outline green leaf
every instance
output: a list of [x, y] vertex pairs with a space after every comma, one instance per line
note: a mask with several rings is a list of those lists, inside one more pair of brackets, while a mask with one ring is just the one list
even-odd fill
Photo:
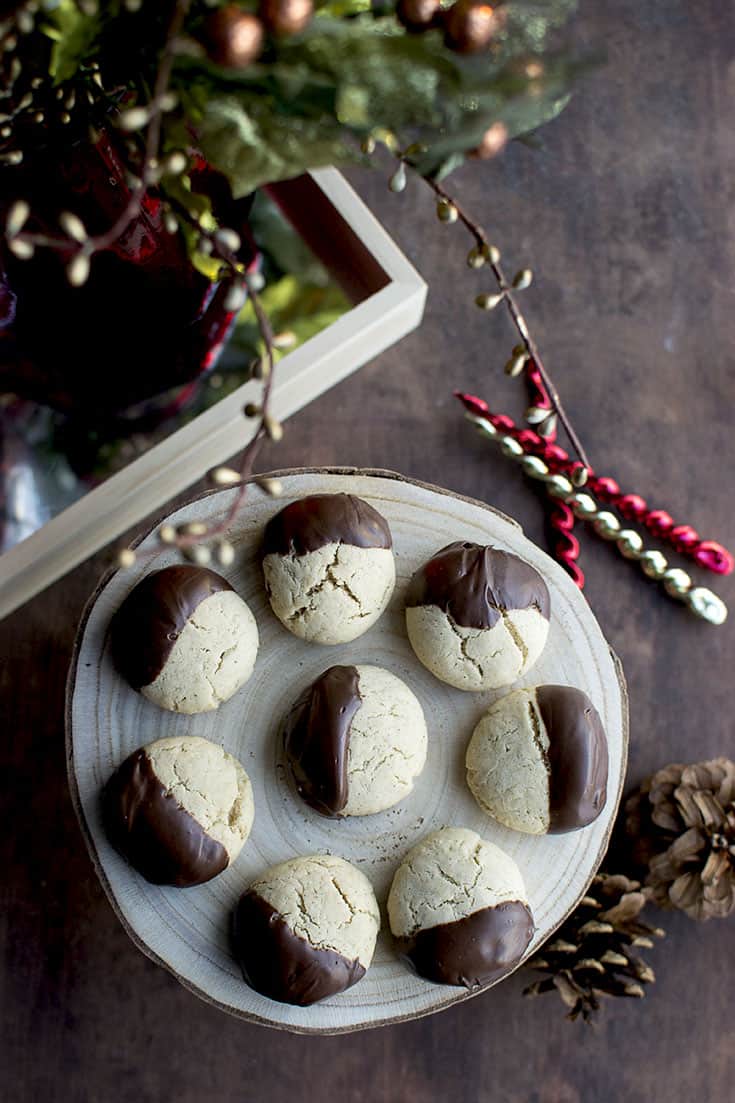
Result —
[[[202, 58], [187, 57], [177, 62], [177, 85], [198, 144], [210, 162], [230, 177], [235, 195], [244, 195], [262, 183], [292, 177], [310, 168], [357, 159], [357, 141], [380, 130], [396, 135], [402, 149], [418, 140], [428, 151], [413, 160], [421, 173], [433, 176], [447, 174], [493, 122], [503, 121], [512, 137], [535, 129], [564, 108], [575, 69], [569, 62], [548, 56], [549, 36], [573, 11], [573, 0], [516, 0], [506, 6], [506, 21], [491, 53], [467, 57], [448, 50], [439, 31], [407, 35], [392, 15], [358, 14], [346, 19], [333, 19], [327, 3], [301, 35], [282, 40], [271, 60], [236, 71], [225, 70]], [[528, 72], [528, 60], [540, 62], [540, 75]]]
[[72, 0], [61, 0], [56, 8], [46, 14], [46, 22], [43, 27], [44, 33], [53, 40], [49, 66], [49, 71], [56, 85], [74, 76], [82, 62], [87, 59], [94, 43], [99, 29], [99, 17], [84, 15]]
[[235, 198], [242, 197], [264, 183], [290, 178], [310, 169], [357, 158], [355, 154], [346, 144], [342, 129], [334, 118], [326, 115], [319, 118], [309, 119], [274, 111], [265, 98], [250, 96], [239, 101], [235, 96], [208, 99], [197, 121], [197, 141], [202, 153], [209, 163], [228, 177]]

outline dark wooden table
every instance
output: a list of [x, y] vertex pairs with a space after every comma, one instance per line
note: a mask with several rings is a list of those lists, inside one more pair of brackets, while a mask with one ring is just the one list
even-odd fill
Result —
[[[10, 1103], [120, 1103], [342, 1100], [349, 1103], [507, 1100], [540, 1103], [732, 1099], [735, 1071], [731, 966], [733, 923], [667, 919], [668, 939], [650, 954], [658, 979], [646, 1001], [610, 1004], [596, 1030], [567, 1023], [557, 999], [522, 1000], [523, 975], [442, 1015], [399, 1026], [333, 1039], [298, 1038], [245, 1025], [204, 1005], [132, 947], [92, 873], [67, 793], [63, 733], [64, 683], [76, 622], [105, 561], [99, 555], [0, 624], [3, 732], [0, 755], [4, 801], [0, 935], [3, 950], [0, 1097]], [[733, 132], [735, 8], [721, 0], [620, 0], [615, 4], [587, 4], [576, 31], [580, 47], [605, 47], [609, 63], [586, 79], [570, 108], [543, 133], [539, 151], [516, 144], [496, 164], [464, 170], [452, 183], [460, 196], [487, 221], [513, 265], [531, 264], [538, 278], [525, 299], [529, 317], [595, 465], [712, 537], [735, 546], [733, 400], [735, 396], [735, 136]], [[473, 436], [450, 395], [454, 385], [475, 390], [517, 416], [523, 407], [519, 389], [500, 369], [514, 338], [504, 317], [477, 312], [471, 298], [488, 280], [462, 268], [467, 243], [459, 229], [438, 226], [428, 194], [419, 185], [392, 197], [380, 175], [354, 174], [355, 182], [431, 285], [426, 321], [415, 334], [293, 419], [283, 443], [263, 456], [263, 466], [344, 464], [389, 467], [484, 499], [520, 519], [531, 538], [542, 540], [542, 509], [515, 468]], [[695, 620], [606, 547], [587, 538], [583, 552], [588, 598], [625, 666], [631, 697], [632, 740], [629, 783], [671, 760], [692, 761], [732, 751], [734, 621], [717, 630]], [[731, 578], [715, 586], [735, 605]]]

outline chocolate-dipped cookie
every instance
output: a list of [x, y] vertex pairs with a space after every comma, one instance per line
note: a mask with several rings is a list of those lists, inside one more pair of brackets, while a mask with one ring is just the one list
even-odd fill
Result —
[[250, 833], [254, 816], [252, 789], [248, 776], [238, 761], [221, 747], [203, 738], [176, 736], [162, 739], [142, 747], [127, 758], [110, 778], [102, 793], [103, 819], [110, 843], [151, 883], [186, 887], [206, 882], [221, 872], [236, 858]]
[[531, 668], [544, 648], [549, 630], [550, 598], [545, 582], [536, 570], [518, 557], [491, 547], [464, 541], [448, 545], [414, 573], [406, 594], [406, 622], [409, 639], [418, 659], [439, 679], [459, 689], [475, 691], [493, 689], [511, 684]]
[[233, 949], [246, 982], [258, 992], [278, 1002], [306, 1006], [345, 990], [359, 981], [370, 965], [380, 924], [379, 910], [370, 882], [358, 869], [339, 857], [328, 855], [315, 855], [292, 859], [269, 869], [250, 886], [237, 905], [233, 926]]
[[311, 496], [292, 502], [270, 520], [265, 529], [262, 553], [266, 588], [273, 611], [284, 626], [295, 635], [308, 641], [331, 645], [354, 640], [374, 624], [387, 606], [395, 585], [395, 570], [390, 529], [385, 519], [368, 502], [349, 494], [326, 494]]
[[398, 951], [419, 975], [435, 983], [476, 988], [492, 983], [512, 970], [521, 960], [533, 934], [534, 926], [521, 875], [514, 861], [500, 849], [467, 829], [445, 827], [430, 834], [408, 852], [393, 878], [387, 902], [390, 925]]
[[213, 571], [195, 566], [181, 565], [168, 567], [147, 575], [129, 593], [112, 620], [110, 637], [113, 659], [118, 669], [130, 684], [156, 705], [171, 711], [190, 714], [212, 710], [231, 697], [251, 676], [258, 648], [258, 632], [255, 620], [248, 606], [225, 579]]
[[394, 806], [410, 792], [425, 763], [427, 748], [427, 730], [421, 706], [412, 691], [396, 676], [376, 665], [330, 667], [302, 694], [289, 713], [284, 726], [285, 751], [297, 790], [306, 803], [325, 816], [357, 816], [373, 814]]
[[546, 685], [517, 690], [494, 703], [479, 721], [468, 745], [466, 760], [468, 785], [480, 806], [505, 826], [528, 834], [562, 833], [586, 826], [597, 818], [605, 805], [608, 768], [607, 740], [600, 717], [589, 698], [580, 690], [568, 686]]

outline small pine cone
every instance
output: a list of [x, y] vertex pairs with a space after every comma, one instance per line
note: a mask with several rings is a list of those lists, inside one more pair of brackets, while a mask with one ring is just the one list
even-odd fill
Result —
[[735, 764], [724, 757], [691, 765], [672, 764], [653, 774], [626, 803], [626, 831], [631, 841], [634, 860], [645, 869], [645, 882], [658, 906], [678, 909], [695, 919], [723, 918], [735, 912]]
[[567, 1017], [573, 1021], [580, 1016], [588, 1023], [600, 1008], [600, 998], [604, 996], [644, 997], [646, 985], [656, 980], [653, 971], [635, 952], [638, 948], [651, 948], [654, 937], [662, 937], [664, 932], [643, 922], [639, 916], [650, 897], [650, 892], [625, 876], [601, 873], [595, 877], [588, 894], [550, 942], [545, 945], [530, 959], [529, 967], [547, 975], [524, 989], [524, 995], [533, 996], [556, 990], [568, 1010]]

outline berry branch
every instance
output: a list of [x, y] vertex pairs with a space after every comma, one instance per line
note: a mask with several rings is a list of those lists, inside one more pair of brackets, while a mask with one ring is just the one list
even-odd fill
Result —
[[[478, 295], [476, 302], [480, 308], [490, 310], [504, 303], [522, 341], [513, 351], [513, 356], [506, 366], [507, 374], [517, 375], [528, 365], [533, 365], [547, 390], [553, 412], [534, 407], [529, 410], [529, 420], [536, 423], [540, 435], [550, 435], [554, 433], [557, 417], [582, 465], [575, 474], [575, 485], [582, 486], [585, 481], [585, 473], [591, 469], [590, 461], [565, 409], [555, 385], [543, 363], [538, 346], [531, 333], [514, 293], [526, 289], [533, 280], [532, 269], [521, 269], [509, 283], [502, 266], [500, 250], [492, 242], [484, 227], [471, 217], [455, 198], [437, 181], [415, 173], [432, 191], [437, 199], [437, 214], [440, 220], [448, 223], [459, 221], [474, 239], [475, 246], [468, 256], [468, 264], [475, 269], [488, 264], [496, 279], [499, 289], [498, 293]], [[413, 169], [409, 151], [397, 155], [401, 164]]]

